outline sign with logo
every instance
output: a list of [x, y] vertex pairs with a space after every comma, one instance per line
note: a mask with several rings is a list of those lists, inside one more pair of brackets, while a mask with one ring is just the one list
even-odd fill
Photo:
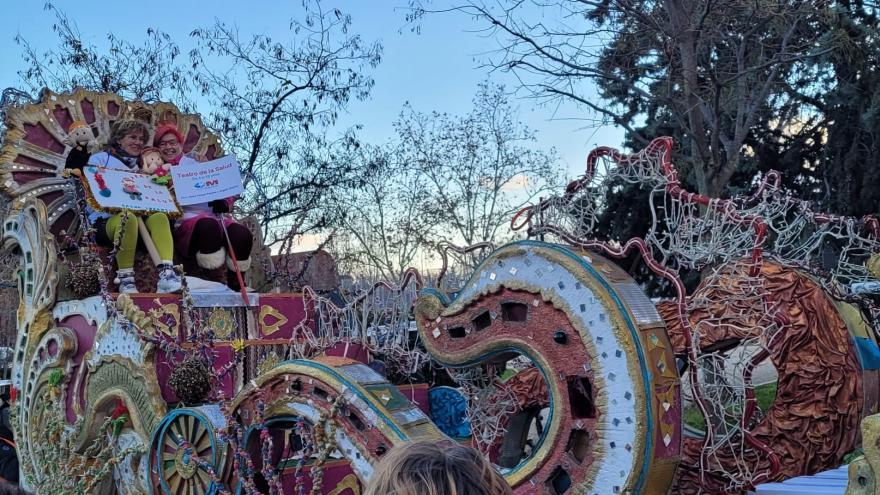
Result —
[[139, 173], [108, 168], [98, 166], [88, 165], [83, 170], [82, 178], [89, 200], [93, 207], [110, 211], [125, 210], [169, 213], [174, 214], [179, 213], [179, 208], [171, 192], [167, 186], [154, 183], [148, 175]]
[[238, 164], [233, 156], [227, 156], [209, 162], [187, 165], [172, 166], [171, 173], [177, 200], [180, 205], [189, 205], [209, 202], [214, 200], [223, 199], [239, 195], [243, 192], [243, 188]]

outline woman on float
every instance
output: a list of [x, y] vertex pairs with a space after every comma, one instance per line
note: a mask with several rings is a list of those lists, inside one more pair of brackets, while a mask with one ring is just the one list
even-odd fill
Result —
[[[230, 198], [192, 205], [182, 206], [183, 214], [174, 231], [174, 243], [179, 254], [190, 259], [194, 256], [199, 266], [208, 270], [214, 270], [221, 267], [225, 263], [229, 273], [227, 277], [228, 285], [235, 289], [239, 289], [233, 262], [226, 252], [227, 238], [233, 249], [238, 266], [241, 272], [248, 270], [251, 263], [250, 256], [253, 244], [253, 237], [249, 229], [229, 216], [220, 216], [231, 211], [235, 198]], [[183, 136], [172, 122], [159, 125], [154, 136], [154, 145], [160, 149], [163, 159], [173, 165], [189, 165], [198, 163], [197, 160], [183, 154]]]
[[[131, 293], [138, 292], [134, 276], [134, 262], [139, 233], [137, 216], [131, 212], [113, 214], [98, 210], [88, 209], [88, 219], [95, 229], [98, 243], [112, 246], [118, 242], [117, 259], [117, 282], [120, 293]], [[135, 120], [119, 120], [113, 124], [105, 151], [89, 156], [88, 165], [135, 172], [139, 170], [138, 159], [149, 137], [149, 129], [145, 123]], [[158, 292], [165, 293], [175, 292], [181, 289], [181, 281], [174, 269], [172, 261], [174, 249], [169, 219], [164, 213], [152, 213], [145, 218], [145, 224], [156, 247], [161, 261], [156, 265], [159, 272]]]

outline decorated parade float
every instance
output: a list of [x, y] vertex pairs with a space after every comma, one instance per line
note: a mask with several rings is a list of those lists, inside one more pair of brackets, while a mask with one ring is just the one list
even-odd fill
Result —
[[[786, 193], [777, 174], [766, 174], [750, 196], [721, 200], [683, 190], [673, 163], [674, 142], [661, 137], [633, 156], [602, 147], [589, 155], [586, 173], [558, 195], [518, 212], [511, 225], [529, 238], [499, 247], [449, 248], [479, 261], [460, 285], [448, 287], [442, 273], [430, 287], [414, 269], [396, 284], [379, 283], [356, 293], [339, 294], [330, 260], [324, 259], [296, 293], [284, 293], [274, 282], [283, 260], [258, 246], [244, 283], [263, 292], [205, 290], [196, 278], [187, 278], [182, 294], [156, 294], [147, 252], [136, 255], [140, 293], [116, 294], [113, 250], [95, 246], [88, 231], [80, 180], [61, 173], [75, 142], [68, 134], [72, 122], [85, 121], [100, 145], [114, 120], [133, 117], [151, 125], [171, 121], [185, 138], [184, 152], [222, 157], [222, 145], [195, 115], [182, 114], [174, 105], [125, 101], [118, 96], [78, 90], [70, 94], [44, 93], [38, 102], [23, 102], [8, 108], [0, 161], [3, 191], [14, 201], [2, 228], [5, 247], [18, 253], [20, 293], [11, 416], [21, 468], [21, 485], [37, 493], [140, 493], [161, 494], [258, 493], [360, 495], [376, 463], [391, 449], [408, 441], [452, 439], [475, 446], [490, 458], [518, 494], [741, 493], [761, 483], [835, 468], [862, 445], [860, 420], [878, 411], [880, 310], [873, 297], [880, 292], [880, 225], [875, 218], [846, 218], [823, 214]], [[615, 240], [596, 237], [595, 228], [607, 194], [630, 183], [648, 189], [652, 226], [642, 237]], [[866, 420], [866, 459], [852, 464], [862, 493], [873, 493], [877, 433]], [[651, 299], [627, 270], [637, 258], [670, 297]], [[752, 376], [768, 370], [775, 393], [762, 400]], [[700, 283], [688, 287], [684, 280], [695, 273]]]

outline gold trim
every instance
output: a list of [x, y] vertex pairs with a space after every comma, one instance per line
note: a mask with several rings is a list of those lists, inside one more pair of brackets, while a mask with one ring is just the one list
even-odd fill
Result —
[[231, 312], [223, 308], [215, 308], [207, 320], [207, 326], [214, 331], [214, 335], [219, 339], [225, 339], [231, 336], [235, 333], [235, 326], [233, 322], [233, 316]]
[[[260, 306], [259, 321], [261, 335], [264, 337], [271, 335], [280, 330], [280, 327], [289, 322], [287, 317], [282, 314], [279, 310], [268, 304], [264, 304]], [[268, 317], [272, 317], [276, 319], [276, 322], [270, 325], [265, 322]]]
[[[177, 337], [177, 332], [180, 325], [181, 318], [180, 315], [180, 309], [177, 303], [168, 303], [149, 310], [153, 325], [157, 330], [171, 337]], [[173, 328], [162, 321], [162, 317], [169, 316], [174, 320]]]
[[330, 495], [340, 495], [346, 490], [351, 490], [353, 495], [360, 495], [360, 491], [358, 479], [354, 474], [347, 474], [341, 481], [337, 483], [336, 487], [327, 494]]

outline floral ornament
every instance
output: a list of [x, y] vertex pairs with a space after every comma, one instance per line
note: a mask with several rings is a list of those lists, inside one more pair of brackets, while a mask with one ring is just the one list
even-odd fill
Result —
[[225, 339], [232, 335], [235, 329], [231, 314], [227, 309], [217, 308], [211, 314], [207, 321], [207, 326], [212, 329], [216, 337], [223, 339]]
[[115, 438], [119, 436], [124, 425], [128, 419], [128, 410], [125, 404], [121, 399], [117, 399], [116, 405], [110, 416], [111, 420], [110, 426], [112, 429], [112, 436]]

